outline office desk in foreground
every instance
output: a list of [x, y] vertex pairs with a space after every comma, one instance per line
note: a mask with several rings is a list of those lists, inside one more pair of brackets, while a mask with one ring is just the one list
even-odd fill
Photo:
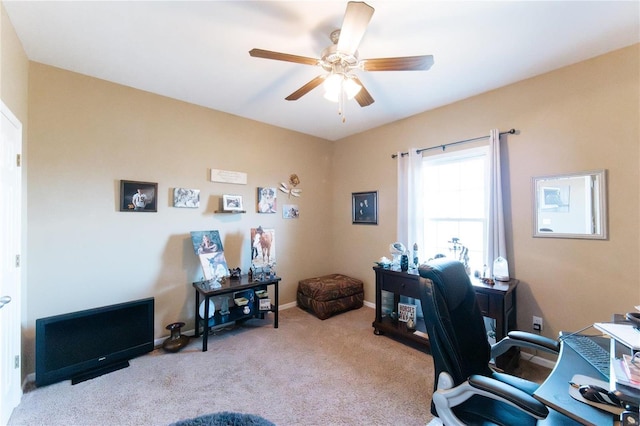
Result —
[[[569, 383], [575, 374], [579, 374], [608, 382], [608, 378], [604, 376], [572, 348], [562, 343], [557, 363], [548, 377], [534, 394], [534, 397], [548, 406], [567, 416], [581, 424], [598, 426], [613, 425], [616, 416], [574, 399], [569, 393]], [[608, 346], [608, 340], [600, 337], [593, 337], [601, 342]]]

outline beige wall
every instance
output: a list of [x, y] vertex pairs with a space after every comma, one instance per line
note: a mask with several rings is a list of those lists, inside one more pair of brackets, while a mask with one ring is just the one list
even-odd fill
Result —
[[[277, 273], [283, 277], [280, 294], [280, 304], [294, 302], [298, 280], [329, 271], [329, 263], [322, 260], [331, 247], [331, 233], [318, 231], [332, 228], [324, 207], [331, 205], [331, 144], [323, 140], [36, 63], [31, 63], [29, 83], [31, 143], [29, 147], [29, 229], [28, 252], [30, 262], [28, 290], [29, 300], [25, 352], [28, 372], [32, 371], [33, 329], [35, 318], [151, 296], [156, 298], [156, 338], [168, 334], [165, 325], [178, 320], [187, 322], [187, 329], [192, 328], [194, 315], [192, 282], [202, 277], [201, 268], [193, 251], [189, 231], [219, 229], [229, 267], [240, 267], [246, 272], [250, 264], [250, 227], [274, 228], [276, 233]], [[118, 212], [119, 179], [158, 182], [158, 213]], [[289, 200], [283, 192], [278, 194], [279, 214], [257, 214], [256, 209], [257, 186], [278, 187], [293, 172], [301, 178], [302, 198]], [[184, 209], [171, 207], [171, 194], [174, 187], [201, 189], [201, 208]], [[247, 186], [209, 182], [210, 168], [246, 172], [248, 176]], [[246, 214], [215, 214], [221, 194], [238, 194], [244, 197]], [[289, 221], [282, 218], [281, 207], [286, 202], [299, 204], [301, 218]]]
[[[640, 302], [639, 235], [640, 83], [639, 44], [612, 53], [381, 127], [337, 142], [333, 159], [333, 181], [347, 184], [334, 186], [334, 239], [343, 243], [336, 245], [335, 268], [366, 278], [366, 298], [373, 302], [375, 285], [372, 262], [388, 252], [388, 245], [396, 237], [396, 162], [389, 157], [393, 152], [436, 145], [489, 134], [489, 128], [518, 129], [520, 134], [503, 138], [504, 174], [507, 178], [506, 203], [510, 271], [520, 282], [518, 289], [518, 326], [531, 331], [531, 315], [543, 316], [545, 336], [556, 337], [559, 330], [575, 330], [597, 321], [607, 321], [613, 312], [627, 312]], [[608, 241], [532, 238], [532, 202], [531, 179], [535, 176], [598, 169], [608, 169], [609, 237]], [[378, 190], [380, 194], [380, 225], [376, 227], [354, 226], [349, 222], [350, 191]]]
[[1, 2], [0, 3], [0, 95], [3, 101], [17, 118], [21, 121], [25, 128], [27, 124], [28, 63], [28, 60], [20, 42]]
[[[22, 201], [23, 225], [26, 223], [28, 182], [27, 178], [28, 158], [25, 154], [28, 146], [28, 73], [29, 61], [1, 2], [0, 3], [0, 98], [22, 124], [23, 135], [22, 144], [22, 190], [23, 196]], [[23, 226], [22, 232], [21, 278], [22, 282], [21, 311], [23, 330], [27, 320], [27, 305], [28, 297], [25, 290], [28, 280], [27, 270], [28, 266], [28, 257], [25, 249], [27, 245], [27, 226]], [[34, 369], [27, 370], [22, 363], [22, 375], [26, 374]], [[32, 347], [29, 351], [33, 351]]]
[[[259, 225], [276, 228], [279, 274], [284, 278], [280, 303], [293, 303], [298, 279], [330, 272], [344, 272], [365, 280], [367, 301], [374, 302], [373, 260], [388, 254], [388, 244], [396, 239], [396, 163], [389, 155], [399, 150], [430, 146], [487, 134], [490, 128], [519, 128], [520, 134], [505, 138], [510, 271], [521, 281], [518, 293], [518, 318], [522, 329], [530, 329], [531, 314], [545, 318], [545, 335], [555, 336], [559, 329], [574, 329], [608, 318], [612, 312], [625, 312], [640, 302], [639, 235], [640, 204], [639, 171], [640, 167], [639, 49], [637, 45], [333, 143], [35, 63], [29, 63], [2, 8], [0, 95], [25, 125], [25, 204], [28, 200], [26, 266], [23, 374], [33, 372], [33, 325], [38, 317], [148, 296], [156, 296], [156, 337], [166, 335], [165, 324], [180, 319], [193, 326], [192, 281], [200, 277], [200, 270], [189, 243], [189, 230], [220, 229], [230, 267], [248, 268], [249, 258], [248, 229]], [[604, 168], [609, 171], [609, 241], [532, 239], [531, 176]], [[258, 215], [253, 208], [256, 186], [276, 186], [293, 172], [301, 176], [300, 220], [283, 220], [280, 215]], [[127, 214], [116, 211], [119, 179], [159, 182], [158, 213]], [[379, 190], [379, 226], [351, 225], [351, 191]], [[201, 188], [201, 207], [195, 211], [170, 207], [170, 194], [173, 187]], [[219, 195], [237, 192], [245, 197], [248, 213], [240, 215], [214, 215]], [[248, 172], [248, 185], [241, 186], [208, 182], [208, 172], [211, 167]], [[279, 205], [288, 200], [279, 193]]]

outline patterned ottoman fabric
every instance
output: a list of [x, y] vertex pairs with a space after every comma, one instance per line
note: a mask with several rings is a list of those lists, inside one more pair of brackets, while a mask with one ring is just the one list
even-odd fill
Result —
[[331, 274], [329, 275], [307, 279], [299, 281], [297, 296], [298, 306], [311, 311], [320, 319], [324, 320], [335, 314], [362, 307], [364, 299], [363, 281], [340, 274]]

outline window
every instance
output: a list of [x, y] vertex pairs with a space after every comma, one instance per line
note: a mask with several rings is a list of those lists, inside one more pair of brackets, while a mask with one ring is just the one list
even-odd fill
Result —
[[488, 147], [483, 147], [425, 157], [423, 161], [424, 209], [424, 240], [422, 257], [426, 260], [441, 255], [463, 261], [468, 258], [469, 273], [479, 270], [482, 274], [485, 261], [485, 250], [487, 238], [488, 184]]

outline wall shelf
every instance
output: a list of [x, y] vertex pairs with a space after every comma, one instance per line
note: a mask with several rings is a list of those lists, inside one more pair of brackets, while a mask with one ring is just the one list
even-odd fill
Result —
[[246, 213], [246, 210], [216, 210], [215, 213], [218, 214], [224, 213], [231, 214], [235, 214]]

